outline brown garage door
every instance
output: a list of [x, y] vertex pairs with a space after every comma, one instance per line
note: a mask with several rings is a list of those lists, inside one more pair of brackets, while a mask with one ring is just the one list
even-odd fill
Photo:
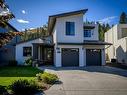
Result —
[[62, 66], [64, 67], [75, 66], [79, 66], [79, 49], [75, 48], [75, 49], [70, 48], [72, 49], [68, 48], [63, 48], [62, 51]]

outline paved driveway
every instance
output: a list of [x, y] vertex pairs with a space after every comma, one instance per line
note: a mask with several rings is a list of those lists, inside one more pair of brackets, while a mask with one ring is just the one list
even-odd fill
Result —
[[[60, 69], [53, 68], [46, 69], [46, 67], [45, 70], [49, 72], [56, 73], [59, 77], [61, 81], [61, 83], [56, 84], [52, 86], [49, 90], [45, 91], [45, 94], [48, 95], [127, 95], [127, 71], [120, 69], [115, 68], [111, 67], [104, 66], [100, 67], [93, 67], [75, 68], [58, 68]], [[43, 69], [45, 69], [44, 68], [40, 68]]]

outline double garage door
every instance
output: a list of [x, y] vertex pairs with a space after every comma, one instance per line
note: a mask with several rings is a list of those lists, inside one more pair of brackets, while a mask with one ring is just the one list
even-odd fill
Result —
[[[70, 48], [63, 48], [62, 51], [62, 66], [64, 67], [75, 66], [79, 66], [79, 49], [77, 48], [72, 48], [74, 49]], [[89, 66], [97, 66], [101, 65], [101, 50], [97, 49], [86, 49], [86, 65]]]

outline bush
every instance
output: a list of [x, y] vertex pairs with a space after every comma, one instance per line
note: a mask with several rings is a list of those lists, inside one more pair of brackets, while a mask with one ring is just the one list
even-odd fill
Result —
[[18, 80], [12, 83], [9, 87], [10, 90], [16, 95], [32, 95], [40, 91], [41, 87], [40, 88], [36, 82], [35, 84], [35, 81], [21, 80], [22, 79]]
[[57, 81], [59, 80], [57, 75], [45, 72], [42, 74], [41, 75], [41, 80], [45, 83], [49, 84], [53, 84]]
[[112, 64], [113, 63], [116, 63], [118, 61], [115, 59], [111, 59]]
[[32, 57], [29, 58], [25, 60], [25, 64], [29, 66], [33, 66], [32, 65], [33, 62]]
[[15, 60], [10, 60], [8, 64], [10, 66], [17, 66], [18, 62]]
[[7, 91], [4, 86], [1, 86], [0, 84], [0, 95], [4, 95], [2, 94], [7, 93]]
[[38, 81], [39, 81], [43, 80], [41, 78], [42, 73], [38, 73], [37, 75], [36, 73], [36, 77]]

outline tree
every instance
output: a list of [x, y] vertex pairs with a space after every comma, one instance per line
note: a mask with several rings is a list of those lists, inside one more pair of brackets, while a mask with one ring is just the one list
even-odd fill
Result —
[[0, 0], [0, 11], [1, 9], [0, 14], [0, 27], [5, 27], [7, 22], [11, 19], [14, 18], [14, 15], [10, 12], [7, 4], [6, 5], [4, 0]]
[[28, 29], [22, 32], [23, 34], [21, 36], [21, 41], [25, 41], [38, 38], [46, 36], [50, 35], [49, 34], [47, 29], [48, 29], [47, 25], [48, 24], [44, 25], [41, 27], [33, 29]]
[[127, 24], [127, 16], [125, 12], [122, 12], [121, 16], [120, 14], [120, 19], [119, 23], [122, 24]]
[[[0, 27], [4, 27], [3, 28], [7, 25], [7, 23], [10, 19], [14, 18], [14, 16], [9, 10], [8, 6], [6, 5], [4, 0], [0, 0]], [[9, 33], [0, 33], [0, 47], [1, 47], [12, 39], [16, 34], [15, 32], [13, 33], [7, 32]]]
[[99, 39], [99, 40], [104, 41], [104, 33], [106, 32], [111, 28], [109, 24], [108, 23], [106, 24], [101, 24], [98, 22], [97, 21], [98, 27]]

